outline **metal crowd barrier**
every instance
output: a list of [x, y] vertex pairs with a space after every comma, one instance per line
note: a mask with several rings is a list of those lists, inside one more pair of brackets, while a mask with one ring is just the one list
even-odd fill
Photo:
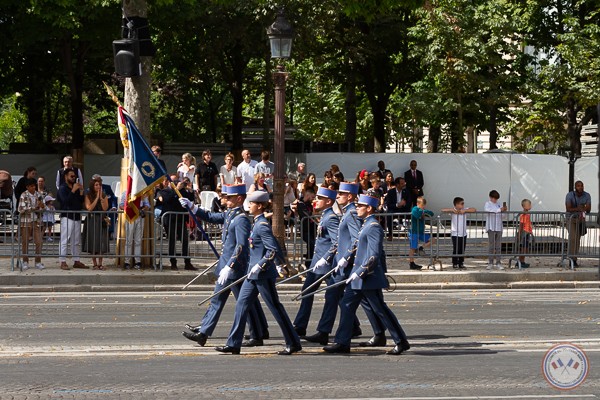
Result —
[[[161, 217], [156, 228], [159, 233], [156, 252], [158, 259], [157, 267], [162, 270], [167, 261], [171, 266], [171, 260], [176, 261], [178, 267], [183, 267], [185, 258], [191, 261], [201, 259], [206, 262], [216, 261], [216, 257], [200, 230], [196, 229], [192, 219], [187, 212], [165, 212]], [[204, 222], [197, 218], [199, 222], [218, 252], [222, 245], [221, 241], [222, 225], [218, 225]], [[187, 249], [184, 247], [187, 241]], [[187, 256], [183, 255], [187, 252]]]
[[464, 218], [466, 223], [466, 242], [464, 254], [453, 254], [451, 231], [451, 222], [452, 214], [444, 214], [438, 217], [438, 224], [436, 258], [468, 257], [488, 258], [488, 263], [492, 260], [508, 260], [507, 266], [511, 267], [514, 261], [516, 267], [521, 268], [522, 264], [518, 257], [555, 257], [562, 261], [565, 251], [564, 213], [552, 213], [532, 212], [528, 213], [532, 224], [532, 236], [520, 231], [520, 216], [524, 213], [516, 212], [505, 212], [498, 215], [502, 220], [502, 233], [498, 247], [492, 244], [496, 237], [490, 235], [486, 229], [486, 219], [497, 217], [497, 214], [484, 212], [458, 214], [458, 218]]
[[[468, 259], [498, 257], [504, 266], [522, 269], [521, 256], [526, 263], [529, 257], [555, 258], [559, 266], [569, 265], [573, 270], [576, 258], [585, 258], [600, 259], [600, 228], [598, 224], [598, 214], [587, 214], [586, 221], [587, 234], [579, 237], [578, 246], [569, 246], [570, 230], [569, 226], [570, 216], [563, 212], [529, 212], [532, 228], [532, 236], [526, 236], [520, 229], [520, 216], [524, 213], [511, 211], [502, 213], [502, 233], [499, 245], [499, 251], [490, 250], [490, 236], [486, 230], [486, 218], [496, 216], [492, 213], [482, 212], [462, 214], [466, 220], [466, 232], [467, 236], [464, 254], [454, 254], [451, 235], [451, 213], [425, 219], [425, 233], [433, 237], [433, 245], [420, 254], [416, 254], [415, 258], [428, 259], [427, 268], [442, 269], [442, 261], [462, 256]], [[376, 215], [382, 224], [386, 237], [384, 248], [387, 258], [387, 266], [392, 269], [400, 266], [410, 258], [410, 245], [409, 234], [411, 230], [411, 213], [380, 213]], [[319, 215], [314, 215], [303, 219], [297, 223], [295, 232], [288, 247], [290, 258], [301, 269], [310, 264], [312, 256], [311, 252], [317, 229], [309, 227], [318, 225]]]
[[[560, 265], [569, 265], [573, 270], [577, 259], [600, 259], [600, 230], [597, 213], [586, 215], [585, 224], [580, 224], [569, 213], [553, 212], [529, 212], [533, 230], [532, 238], [525, 244], [519, 230], [520, 211], [502, 213], [502, 236], [498, 255], [505, 266], [522, 268], [520, 257], [531, 257], [556, 258]], [[54, 216], [54, 232], [50, 237], [43, 231], [41, 252], [42, 262], [49, 258], [58, 259], [61, 252], [60, 236], [61, 230], [75, 229], [74, 234], [80, 236], [79, 257], [87, 266], [92, 257], [103, 257], [105, 266], [121, 265], [128, 261], [133, 268], [134, 251], [125, 247], [128, 222], [112, 224], [113, 235], [109, 226], [102, 230], [85, 230], [86, 226], [112, 215], [114, 221], [125, 217], [120, 211], [97, 212], [77, 211], [84, 221], [80, 224], [60, 224], [60, 210], [56, 210]], [[190, 226], [188, 213], [167, 212], [159, 219], [146, 217], [144, 221], [147, 230], [140, 255], [145, 266], [151, 265], [156, 270], [161, 270], [174, 258], [181, 269], [184, 265], [184, 255], [183, 246], [187, 237], [187, 258], [192, 262], [210, 262], [216, 259], [214, 253], [199, 231]], [[407, 262], [410, 257], [409, 233], [411, 229], [410, 213], [382, 213], [377, 215], [384, 229], [386, 239], [384, 245], [389, 269], [409, 267]], [[451, 214], [425, 219], [425, 233], [431, 236], [434, 244], [421, 253], [415, 254], [416, 262], [427, 260], [426, 268], [442, 269], [442, 262], [461, 254], [453, 254], [451, 234]], [[313, 254], [319, 214], [299, 220], [295, 218], [288, 231], [287, 250], [290, 263], [300, 271], [310, 265]], [[24, 254], [30, 258], [30, 268], [35, 267], [35, 244], [30, 241], [27, 252], [23, 252], [21, 226], [9, 210], [0, 210], [0, 258], [11, 258], [11, 270], [22, 267], [21, 261]], [[467, 237], [464, 258], [485, 258], [494, 255], [489, 250], [489, 236], [485, 229], [485, 222], [488, 212], [466, 213]], [[200, 222], [216, 249], [220, 252], [222, 226]], [[74, 248], [66, 246], [68, 264], [72, 265]], [[575, 225], [584, 225], [587, 231], [584, 235], [576, 234]], [[89, 249], [89, 243], [103, 243], [107, 245]], [[169, 249], [169, 239], [175, 240]]]
[[589, 258], [598, 260], [599, 274], [600, 272], [600, 236], [599, 213], [587, 213], [583, 220], [577, 215], [566, 215], [566, 225], [567, 251], [564, 257], [573, 269], [577, 260], [583, 258]]
[[[378, 213], [377, 217], [383, 226], [385, 235], [384, 250], [386, 254], [388, 268], [401, 266], [393, 263], [397, 260], [407, 260], [411, 258], [409, 236], [411, 229], [410, 213]], [[315, 215], [308, 217], [302, 218], [296, 226], [296, 234], [292, 236], [291, 248], [288, 247], [288, 254], [298, 270], [308, 268], [311, 263], [320, 215]], [[434, 252], [434, 245], [426, 246], [423, 252], [415, 251], [414, 259], [428, 259], [427, 268], [434, 268], [437, 263]], [[425, 217], [425, 234], [435, 241], [436, 226], [437, 222], [434, 218]], [[419, 240], [419, 246], [425, 244]]]
[[0, 258], [4, 259], [9, 258], [11, 262], [11, 271], [13, 271], [15, 267], [15, 255], [17, 251], [16, 246], [18, 246], [17, 240], [16, 242], [15, 221], [12, 211], [9, 209], [0, 209]]

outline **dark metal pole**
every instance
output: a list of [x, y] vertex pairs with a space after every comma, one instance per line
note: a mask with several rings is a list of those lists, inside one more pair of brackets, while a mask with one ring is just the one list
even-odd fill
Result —
[[285, 185], [284, 181], [285, 171], [285, 161], [284, 157], [285, 149], [285, 90], [288, 74], [282, 65], [278, 65], [276, 70], [273, 74], [273, 81], [275, 88], [275, 124], [274, 128], [275, 132], [274, 140], [275, 160], [275, 168], [273, 192], [273, 216], [272, 223], [274, 235], [278, 241], [282, 249], [285, 249], [284, 205], [284, 199]]

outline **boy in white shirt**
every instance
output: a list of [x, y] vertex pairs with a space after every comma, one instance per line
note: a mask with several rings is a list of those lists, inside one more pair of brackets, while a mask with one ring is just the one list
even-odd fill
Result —
[[464, 198], [459, 197], [455, 197], [453, 201], [453, 208], [446, 208], [441, 210], [442, 212], [451, 213], [451, 236], [453, 247], [453, 252], [452, 263], [454, 269], [465, 269], [464, 264], [464, 257], [467, 235], [467, 225], [466, 223], [467, 219], [465, 213], [472, 213], [476, 212], [476, 208], [465, 208]]
[[486, 230], [488, 234], [489, 241], [488, 246], [488, 265], [486, 269], [490, 270], [494, 268], [494, 258], [496, 262], [495, 268], [499, 270], [504, 270], [500, 260], [501, 244], [503, 225], [503, 217], [501, 213], [507, 211], [506, 202], [501, 206], [498, 202], [500, 196], [498, 191], [492, 190], [489, 194], [489, 201], [485, 202], [484, 211], [488, 213], [486, 216]]

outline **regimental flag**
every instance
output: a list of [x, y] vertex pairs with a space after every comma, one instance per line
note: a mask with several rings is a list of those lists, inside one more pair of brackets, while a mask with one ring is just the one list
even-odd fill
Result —
[[124, 210], [125, 215], [128, 221], [133, 221], [139, 217], [139, 211], [141, 198], [147, 195], [154, 187], [162, 181], [167, 173], [158, 161], [138, 129], [130, 115], [119, 105], [118, 112], [119, 128], [124, 146], [129, 149], [128, 173], [126, 191], [126, 198]]

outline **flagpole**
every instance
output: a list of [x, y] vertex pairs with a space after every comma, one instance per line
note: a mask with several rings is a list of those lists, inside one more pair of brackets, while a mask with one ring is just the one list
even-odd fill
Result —
[[[217, 258], [218, 260], [220, 256], [218, 252], [211, 241], [208, 235], [205, 231], [201, 226], [198, 220], [195, 215], [189, 207], [185, 207], [194, 221], [198, 230], [200, 231], [207, 242], [209, 246]], [[104, 82], [103, 83], [108, 93], [111, 98], [118, 106], [122, 108], [121, 104], [111, 88]], [[181, 193], [171, 179], [169, 174], [165, 171], [164, 171], [167, 180], [174, 191], [175, 191], [179, 198], [183, 197]], [[142, 138], [145, 146], [148, 147], [148, 146]], [[149, 153], [156, 159], [153, 153]], [[125, 151], [128, 150], [124, 144]]]

